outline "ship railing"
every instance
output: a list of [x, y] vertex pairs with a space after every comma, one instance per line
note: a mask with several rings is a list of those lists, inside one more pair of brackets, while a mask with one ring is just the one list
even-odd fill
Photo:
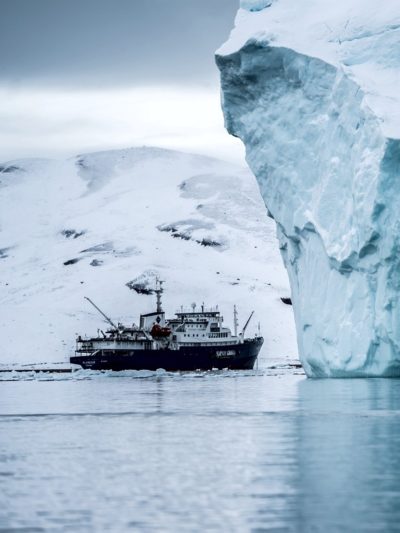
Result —
[[218, 306], [214, 307], [210, 307], [200, 306], [198, 307], [182, 307], [176, 310], [174, 314], [193, 314], [212, 313], [219, 313], [219, 309]]

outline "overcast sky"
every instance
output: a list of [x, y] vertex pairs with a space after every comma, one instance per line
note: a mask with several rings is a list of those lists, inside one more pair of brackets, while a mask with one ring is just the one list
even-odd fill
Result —
[[0, 78], [7, 82], [21, 83], [32, 82], [36, 83], [99, 87], [104, 85], [117, 86], [129, 84], [142, 85], [154, 83], [214, 84], [217, 78], [212, 52], [229, 36], [239, 0], [1, 0], [0, 23]]
[[62, 156], [84, 151], [142, 144], [156, 144], [168, 147], [209, 153], [231, 159], [241, 160], [242, 147], [223, 130], [219, 101], [218, 73], [214, 61], [214, 51], [228, 37], [238, 5], [237, 0], [0, 0], [0, 156], [2, 160], [30, 156]]

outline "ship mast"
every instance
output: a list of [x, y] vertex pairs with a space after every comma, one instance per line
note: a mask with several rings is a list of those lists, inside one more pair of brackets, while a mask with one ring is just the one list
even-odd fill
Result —
[[238, 327], [238, 317], [237, 308], [235, 304], [234, 307], [234, 336], [237, 337]]
[[156, 277], [156, 287], [155, 291], [156, 295], [157, 309], [156, 308], [157, 313], [161, 313], [163, 312], [162, 307], [162, 302], [161, 298], [163, 291], [163, 289], [162, 284], [165, 282]]

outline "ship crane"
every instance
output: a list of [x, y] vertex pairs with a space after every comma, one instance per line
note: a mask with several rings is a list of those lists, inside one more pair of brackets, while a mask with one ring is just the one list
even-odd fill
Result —
[[84, 298], [100, 313], [111, 326], [117, 330], [119, 329], [119, 327], [115, 325], [115, 324], [99, 307], [89, 298], [85, 296]]
[[244, 326], [242, 330], [241, 335], [244, 336], [244, 334], [254, 314], [254, 311], [252, 311]]

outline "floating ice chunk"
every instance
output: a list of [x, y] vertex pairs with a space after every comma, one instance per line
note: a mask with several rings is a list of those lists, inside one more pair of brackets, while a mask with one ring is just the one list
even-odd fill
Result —
[[257, 179], [268, 211], [275, 220], [282, 254], [290, 278], [300, 357], [308, 376], [400, 376], [400, 112], [400, 4], [387, 0], [381, 1], [379, 13], [371, 0], [341, 0], [333, 3], [317, 0], [296, 3], [291, 0], [279, 0], [269, 9], [261, 2], [242, 1], [241, 7], [248, 10], [261, 9], [257, 14], [241, 11], [229, 41], [217, 52], [217, 63], [221, 71], [222, 96], [226, 127], [230, 133], [242, 139], [246, 147], [247, 160]]

